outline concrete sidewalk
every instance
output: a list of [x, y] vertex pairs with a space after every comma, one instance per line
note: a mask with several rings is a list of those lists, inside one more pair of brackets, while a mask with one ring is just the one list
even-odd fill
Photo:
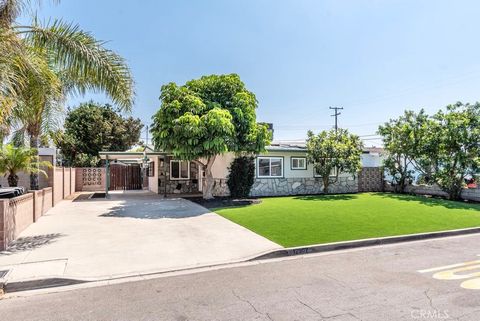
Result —
[[9, 270], [6, 278], [8, 283], [49, 278], [68, 278], [84, 280], [100, 280], [197, 267], [242, 261], [269, 251], [282, 247], [185, 199], [164, 199], [159, 195], [148, 193], [139, 193], [117, 194], [113, 193], [111, 199], [96, 199], [77, 201], [63, 201], [24, 231], [8, 252], [0, 253], [0, 270]]

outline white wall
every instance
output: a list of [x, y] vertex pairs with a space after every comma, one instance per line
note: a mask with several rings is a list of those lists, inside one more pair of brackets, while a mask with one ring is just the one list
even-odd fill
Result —
[[[286, 151], [282, 152], [277, 151], [273, 152], [263, 153], [257, 156], [262, 157], [283, 157], [284, 161], [283, 162], [283, 178], [309, 178], [313, 177], [314, 170], [312, 164], [307, 164], [307, 168], [304, 170], [291, 170], [291, 157], [306, 157], [306, 154], [303, 152], [290, 152]], [[256, 159], [255, 164], [256, 169], [255, 176], [256, 178], [258, 175], [257, 166], [259, 161]]]
[[220, 155], [216, 157], [214, 164], [212, 167], [212, 171], [213, 177], [219, 179], [226, 179], [229, 173], [229, 168], [231, 163], [235, 157], [234, 153], [225, 153], [227, 154]]
[[383, 161], [381, 157], [378, 153], [372, 153], [370, 154], [362, 154], [361, 157], [362, 166], [365, 167], [378, 167], [382, 166], [382, 161]]
[[158, 181], [159, 169], [158, 171], [159, 165], [159, 160], [158, 156], [153, 156], [149, 158], [154, 162], [154, 176], [152, 177], [148, 177], [149, 190], [152, 192], [157, 193], [159, 192], [158, 187]]
[[[291, 157], [306, 157], [306, 152], [286, 151], [271, 151], [273, 152], [263, 153], [257, 156], [274, 157], [284, 157], [284, 178], [310, 178], [314, 177], [314, 171], [313, 164], [307, 164], [307, 170], [291, 170]], [[379, 154], [362, 154], [361, 159], [363, 167], [377, 167], [381, 166], [382, 162]], [[339, 177], [346, 177], [351, 175], [347, 173], [340, 173]], [[257, 169], [254, 176], [257, 177]], [[255, 163], [256, 168], [257, 168], [257, 159]]]

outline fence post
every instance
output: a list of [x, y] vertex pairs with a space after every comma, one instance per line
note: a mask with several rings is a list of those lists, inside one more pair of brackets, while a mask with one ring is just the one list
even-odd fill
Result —
[[65, 199], [65, 167], [62, 167], [62, 199]]

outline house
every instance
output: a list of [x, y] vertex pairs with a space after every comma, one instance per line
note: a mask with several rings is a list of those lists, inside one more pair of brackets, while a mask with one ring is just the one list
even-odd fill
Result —
[[[277, 141], [266, 147], [266, 152], [257, 155], [255, 160], [256, 168], [254, 184], [250, 196], [272, 196], [310, 194], [318, 194], [323, 192], [323, 182], [314, 172], [313, 165], [307, 162], [305, 142], [299, 142]], [[156, 152], [151, 149], [147, 149], [143, 152], [101, 152], [100, 156], [111, 166], [118, 162], [128, 164], [133, 160], [144, 163], [145, 170], [144, 175], [148, 176], [148, 189], [155, 193], [167, 195], [176, 194], [200, 194], [203, 188], [204, 172], [202, 163], [194, 161], [184, 161], [176, 159], [173, 155], [163, 152]], [[344, 173], [339, 173], [338, 181], [329, 187], [331, 193], [352, 193], [360, 191], [380, 191], [383, 187], [383, 171], [381, 167], [381, 148], [365, 148], [362, 157], [362, 171], [356, 175]], [[234, 153], [228, 153], [217, 157], [212, 169], [214, 180], [213, 195], [218, 196], [227, 196], [229, 192], [227, 184], [230, 163], [234, 158]]]

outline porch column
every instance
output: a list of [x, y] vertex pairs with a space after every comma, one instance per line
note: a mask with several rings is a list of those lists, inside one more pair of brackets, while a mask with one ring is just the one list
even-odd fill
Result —
[[110, 170], [109, 161], [107, 157], [106, 162], [106, 174], [105, 181], [106, 179], [105, 190], [105, 198], [108, 198], [108, 193], [110, 185]]

